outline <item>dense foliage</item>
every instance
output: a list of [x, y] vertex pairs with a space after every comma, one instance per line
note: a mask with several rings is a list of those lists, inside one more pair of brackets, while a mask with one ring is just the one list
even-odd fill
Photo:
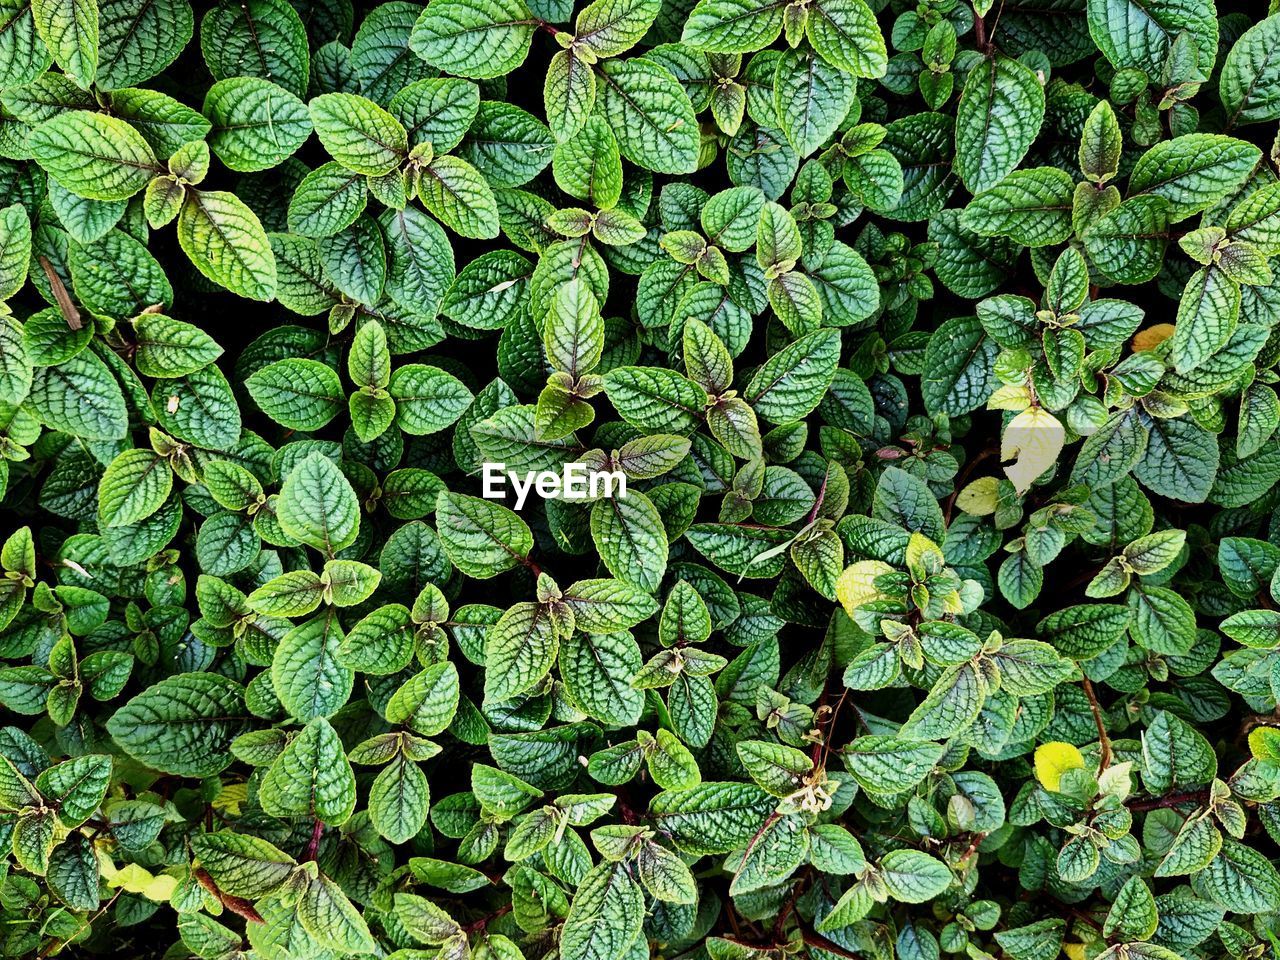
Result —
[[[1280, 15], [1225, 13], [1199, 0], [708, 0], [388, 0], [238, 0], [194, 11], [187, 0], [0, 0], [0, 708], [0, 955], [401, 960], [777, 960], [783, 957], [1170, 960], [1274, 957], [1280, 931], [1280, 521], [1280, 274]], [[626, 489], [484, 497], [484, 465], [559, 476], [570, 463], [626, 478]]]

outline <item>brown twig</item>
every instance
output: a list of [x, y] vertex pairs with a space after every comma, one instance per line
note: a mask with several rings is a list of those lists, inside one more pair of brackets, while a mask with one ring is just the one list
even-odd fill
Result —
[[825, 951], [850, 960], [861, 960], [861, 955], [839, 945], [818, 933], [807, 929], [801, 929], [802, 940], [807, 946]]
[[1161, 797], [1139, 798], [1127, 801], [1126, 805], [1131, 812], [1137, 812], [1168, 808], [1187, 803], [1201, 804], [1208, 799], [1210, 791], [1208, 787], [1194, 789], [1167, 794]]
[[483, 931], [490, 922], [510, 912], [513, 908], [511, 904], [507, 904], [492, 913], [464, 926], [461, 928], [464, 934], [470, 934]]
[[991, 51], [991, 45], [988, 39], [987, 35], [985, 22], [983, 17], [978, 15], [975, 9], [974, 33], [976, 45], [979, 51], [988, 55]]
[[55, 939], [41, 949], [37, 956], [42, 960], [56, 953], [70, 944], [84, 930], [88, 928], [108, 910], [125, 891], [121, 887], [114, 896], [93, 915], [85, 919], [81, 926], [70, 936], [60, 941]]
[[57, 305], [65, 320], [69, 329], [76, 331], [82, 329], [82, 321], [80, 312], [73, 302], [65, 286], [53, 267], [48, 258], [42, 255], [38, 259], [47, 279]]
[[324, 824], [322, 820], [316, 818], [313, 825], [312, 835], [304, 852], [303, 861], [304, 862], [317, 860], [318, 849], [324, 830]]
[[1083, 679], [1083, 688], [1089, 703], [1098, 733], [1100, 746], [1100, 754], [1099, 773], [1105, 771], [1110, 765], [1112, 758], [1112, 746], [1105, 727], [1104, 716], [1093, 686], [1089, 678], [1086, 675]]
[[812, 524], [816, 519], [824, 501], [827, 489], [827, 475], [824, 474], [823, 479], [816, 497], [814, 505], [806, 520], [806, 524]]

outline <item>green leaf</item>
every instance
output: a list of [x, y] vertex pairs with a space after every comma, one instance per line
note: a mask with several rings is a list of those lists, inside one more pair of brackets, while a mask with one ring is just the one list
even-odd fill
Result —
[[158, 74], [172, 63], [192, 39], [194, 24], [192, 9], [186, 0], [158, 0], [142, 5], [125, 0], [103, 0], [99, 5], [99, 58], [96, 81], [100, 87], [112, 90], [134, 87]]
[[6, 0], [0, 7], [0, 68], [0, 84], [6, 87], [31, 82], [44, 73], [52, 62], [51, 54], [38, 33], [30, 5], [22, 0]]
[[247, 379], [245, 383], [250, 395], [266, 415], [288, 429], [311, 431], [320, 429], [332, 420], [344, 406], [345, 397], [338, 374], [330, 367], [316, 360], [289, 358], [264, 366]]
[[873, 793], [895, 793], [911, 789], [933, 769], [944, 753], [944, 746], [924, 741], [900, 739], [895, 737], [873, 735], [858, 738], [849, 747], [849, 770], [860, 786]]
[[521, 0], [435, 0], [419, 17], [413, 28], [410, 45], [416, 55], [444, 72], [458, 76], [482, 79], [500, 76], [516, 68], [527, 57], [535, 22]]
[[201, 22], [200, 45], [206, 64], [216, 80], [239, 76], [252, 76], [271, 80], [299, 97], [306, 94], [310, 65], [306, 28], [299, 13], [285, 0], [247, 0], [238, 4], [223, 4], [211, 9]]
[[559, 646], [556, 625], [543, 605], [525, 602], [516, 604], [507, 610], [488, 633], [485, 645], [485, 697], [487, 703], [508, 700], [535, 687], [549, 672], [555, 662]]
[[280, 164], [300, 148], [312, 132], [312, 121], [306, 105], [287, 90], [267, 80], [251, 77], [238, 77], [216, 82], [207, 92], [202, 113], [212, 122], [208, 146], [229, 169], [246, 172], [266, 169]]
[[256, 900], [282, 885], [296, 865], [293, 859], [265, 840], [254, 836], [226, 831], [196, 834], [192, 839], [192, 849], [200, 864], [210, 875], [221, 890], [230, 895]]
[[835, 330], [821, 330], [800, 339], [781, 350], [760, 366], [745, 390], [744, 397], [759, 416], [774, 423], [788, 423], [798, 421], [818, 405], [835, 375], [840, 353], [840, 336]]
[[162, 679], [134, 697], [107, 721], [106, 729], [117, 745], [129, 755], [143, 764], [162, 772], [191, 777], [212, 777], [227, 767], [233, 759], [226, 749], [233, 738], [246, 729], [249, 718], [244, 706], [241, 686], [228, 678], [209, 673], [184, 673]]
[[1273, 54], [1280, 39], [1280, 16], [1273, 15], [1253, 25], [1235, 41], [1223, 62], [1218, 85], [1219, 96], [1228, 117], [1228, 126], [1280, 119], [1280, 63]]
[[724, 53], [744, 53], [759, 50], [771, 44], [782, 31], [785, 3], [778, 0], [699, 0], [684, 25], [682, 41], [694, 48]]
[[926, 408], [955, 416], [965, 414], [985, 404], [996, 384], [994, 367], [998, 349], [977, 318], [960, 317], [943, 322], [930, 338], [925, 354], [925, 374], [921, 386]]
[[956, 147], [955, 166], [957, 173], [971, 193], [977, 194], [996, 186], [1017, 167], [1038, 134], [1045, 114], [1045, 93], [1040, 81], [1030, 69], [1017, 61], [996, 54], [970, 71], [957, 107]]
[[604, 861], [590, 869], [577, 887], [561, 933], [560, 957], [564, 960], [614, 960], [625, 955], [640, 933], [645, 914], [643, 894], [623, 864]]
[[149, 450], [131, 449], [119, 454], [108, 466], [98, 486], [98, 517], [102, 527], [115, 527], [135, 524], [155, 513], [168, 499], [173, 483], [173, 475], [167, 461]]
[[257, 216], [234, 194], [219, 191], [207, 192], [189, 190], [179, 214], [177, 232], [180, 245], [195, 266], [210, 280], [241, 296], [256, 300], [269, 300], [274, 297], [277, 277], [275, 259], [268, 239]]
[[294, 193], [288, 207], [288, 223], [290, 231], [303, 236], [316, 238], [334, 235], [352, 223], [364, 211], [367, 200], [366, 177], [335, 162], [322, 165], [305, 176]]
[[161, 314], [152, 313], [139, 317], [134, 327], [137, 350], [135, 361], [138, 371], [144, 375], [155, 378], [177, 378], [196, 372], [220, 357], [224, 350], [207, 333], [195, 325], [181, 322]]
[[605, 330], [599, 311], [599, 305], [592, 290], [577, 277], [558, 288], [544, 323], [543, 343], [547, 359], [554, 369], [564, 371], [576, 381], [580, 375], [590, 372], [598, 364], [604, 348]]
[[986, 698], [987, 688], [984, 678], [971, 663], [966, 663], [947, 669], [934, 684], [928, 695], [912, 713], [902, 728], [901, 734], [906, 737], [927, 740], [946, 739], [960, 732], [976, 719]]
[[512, 511], [492, 501], [442, 491], [436, 505], [436, 522], [441, 541], [449, 558], [465, 575], [480, 579], [490, 578], [514, 567], [526, 559], [533, 544], [533, 536], [527, 525]]
[[356, 805], [356, 782], [340, 739], [328, 721], [322, 717], [316, 717], [309, 722], [272, 763], [261, 783], [258, 796], [264, 812], [277, 817], [312, 817], [334, 826], [342, 825], [351, 815]]
[[1147, 282], [1158, 274], [1163, 262], [1166, 230], [1171, 218], [1170, 206], [1164, 196], [1148, 195], [1132, 197], [1094, 223], [1082, 234], [1085, 251], [1100, 272], [1115, 283], [1135, 284]]
[[39, 367], [34, 371], [28, 403], [36, 416], [48, 426], [89, 440], [118, 440], [124, 437], [128, 428], [128, 413], [121, 388], [103, 362], [91, 352], [86, 351], [57, 366]]
[[104, 799], [111, 780], [112, 762], [110, 757], [99, 755], [87, 755], [68, 760], [42, 771], [35, 783], [36, 790], [55, 805], [61, 823], [70, 828], [78, 827], [96, 812]]
[[821, 0], [812, 5], [806, 32], [810, 42], [821, 57], [832, 65], [857, 77], [875, 79], [884, 76], [888, 68], [888, 61], [884, 38], [871, 8], [862, 0]]
[[284, 634], [271, 659], [271, 677], [273, 689], [280, 702], [293, 718], [303, 722], [334, 715], [346, 702], [353, 690], [354, 674], [339, 662], [337, 652], [344, 635], [333, 612], [326, 612]]
[[884, 856], [879, 865], [881, 878], [893, 899], [907, 903], [923, 903], [937, 897], [951, 885], [953, 879], [950, 869], [939, 860], [923, 852], [914, 850], [894, 850]]
[[21, 204], [16, 203], [0, 210], [0, 275], [0, 300], [8, 300], [21, 288], [26, 279], [32, 244], [31, 224], [25, 209]]
[[1262, 155], [1257, 147], [1244, 141], [1216, 134], [1187, 134], [1155, 145], [1139, 158], [1130, 176], [1129, 190], [1131, 196], [1157, 196], [1167, 201], [1169, 222], [1177, 222], [1202, 211], [1237, 190], [1245, 181]]
[[675, 77], [665, 68], [645, 59], [606, 60], [598, 66], [597, 81], [600, 114], [615, 133], [622, 156], [641, 167], [659, 173], [689, 173], [696, 169], [700, 137], [698, 125], [688, 96]]
[[1108, 101], [1100, 101], [1090, 113], [1085, 122], [1078, 153], [1079, 167], [1086, 178], [1095, 183], [1102, 184], [1115, 177], [1118, 172], [1123, 149], [1122, 133], [1113, 108]]
[[626, 495], [601, 499], [591, 509], [591, 534], [605, 566], [616, 578], [652, 593], [656, 591], [666, 570], [668, 555], [668, 539], [661, 515], [650, 499], [643, 493], [629, 490]]
[[307, 544], [331, 556], [355, 541], [360, 525], [359, 504], [350, 483], [335, 464], [321, 453], [312, 453], [295, 466], [284, 480], [276, 506], [277, 517], [282, 530], [297, 541]]
[[1261, 913], [1274, 911], [1280, 902], [1280, 877], [1269, 860], [1257, 851], [1231, 840], [1224, 840], [1221, 851], [1204, 870], [1194, 876], [1194, 885], [1198, 893], [1227, 909], [1244, 913]]
[[1200, 503], [1205, 501], [1213, 488], [1219, 467], [1218, 444], [1213, 435], [1189, 418], [1184, 417], [1174, 420], [1152, 420], [1145, 450], [1134, 468], [1134, 474], [1143, 485], [1155, 493], [1183, 502]]
[[94, 0], [32, 0], [31, 11], [36, 28], [60, 68], [83, 89], [89, 89], [93, 82], [99, 64], [100, 18], [98, 6]]
[[140, 133], [124, 120], [103, 114], [80, 110], [70, 110], [57, 115], [31, 130], [27, 143], [32, 155], [48, 173], [71, 192], [91, 199], [108, 201], [128, 199], [141, 190], [155, 173], [160, 172], [150, 146]]
[[369, 790], [369, 817], [378, 833], [392, 843], [404, 843], [416, 836], [422, 829], [428, 816], [430, 796], [428, 780], [417, 764], [401, 756], [395, 759], [378, 774]]
[[1169, 345], [1169, 356], [1179, 373], [1186, 373], [1199, 367], [1225, 344], [1234, 330], [1239, 316], [1241, 293], [1239, 285], [1222, 270], [1215, 267], [1205, 267], [1193, 274], [1183, 292], [1179, 305], [1175, 330]]
[[1030, 169], [1013, 171], [1000, 181], [974, 198], [962, 213], [961, 222], [965, 228], [985, 236], [1006, 236], [1025, 246], [1037, 247], [1057, 244], [1066, 240], [1072, 233], [1071, 214], [1073, 206], [1074, 182], [1065, 172], [1051, 167], [1037, 167]]
[[393, 694], [386, 707], [385, 714], [388, 722], [406, 727], [420, 736], [434, 736], [445, 730], [453, 720], [459, 703], [459, 681], [456, 667], [451, 663], [437, 663], [428, 667], [408, 680]]
[[691, 854], [713, 854], [726, 853], [746, 845], [776, 805], [776, 800], [753, 784], [733, 782], [706, 782], [690, 788], [665, 791], [654, 797], [650, 805], [650, 813], [657, 827], [670, 835], [680, 849]]
[[856, 82], [845, 70], [830, 64], [811, 51], [806, 54], [790, 52], [781, 55], [774, 84], [774, 101], [785, 133], [799, 156], [807, 156], [817, 150], [838, 128], [855, 100]]
[[1128, 941], [1142, 941], [1150, 939], [1157, 930], [1159, 919], [1156, 902], [1149, 888], [1141, 878], [1133, 877], [1121, 888], [1107, 916], [1103, 931], [1108, 938], [1114, 937]]
[[[632, 726], [639, 720], [644, 703], [644, 692], [631, 688], [630, 681], [640, 669], [642, 662], [639, 647], [627, 632], [617, 631], [602, 635], [575, 632], [560, 645], [559, 666], [566, 693], [586, 714], [610, 726]], [[580, 615], [577, 624], [582, 625]]]
[[1144, 733], [1142, 738], [1143, 782], [1152, 793], [1162, 794], [1176, 787], [1196, 786], [1210, 781], [1217, 774], [1217, 759], [1210, 744], [1197, 730], [1167, 711], [1160, 711]]
[[351, 93], [328, 93], [310, 100], [309, 111], [316, 134], [332, 158], [347, 169], [371, 176], [381, 176], [396, 168], [408, 153], [408, 137], [404, 126], [391, 114], [370, 100]]
[[623, 366], [609, 371], [605, 376], [605, 391], [610, 401], [625, 420], [637, 428], [651, 433], [662, 432], [683, 434], [692, 432], [702, 414], [708, 399], [704, 390], [693, 382], [673, 371], [662, 368]]
[[453, 231], [463, 237], [486, 239], [497, 237], [499, 230], [498, 207], [488, 182], [470, 163], [457, 157], [446, 156], [438, 158], [420, 170], [418, 182], [418, 193], [427, 209]]
[[1130, 613], [1127, 607], [1115, 604], [1094, 603], [1064, 608], [1043, 619], [1037, 627], [1037, 632], [1065, 657], [1079, 661], [1088, 660], [1111, 647], [1124, 633], [1130, 623]]
[[595, 0], [580, 11], [575, 22], [575, 39], [599, 58], [614, 57], [631, 48], [644, 37], [661, 11], [661, 4], [656, 0]]
[[455, 377], [438, 368], [420, 364], [409, 364], [396, 369], [391, 376], [387, 389], [396, 402], [396, 422], [398, 427], [407, 434], [419, 436], [438, 432], [456, 421], [473, 401], [472, 393]]
[[1159, 0], [1143, 4], [1135, 0], [1087, 0], [1088, 29], [1098, 48], [1116, 68], [1137, 68], [1152, 77], [1159, 76], [1173, 41], [1184, 32], [1194, 38], [1197, 63], [1206, 76], [1212, 70], [1218, 42], [1218, 27], [1213, 4], [1204, 0]]
[[323, 874], [317, 874], [304, 891], [298, 903], [298, 918], [305, 930], [318, 940], [321, 945], [343, 954], [364, 954], [374, 952], [374, 942], [364, 919], [335, 882]]

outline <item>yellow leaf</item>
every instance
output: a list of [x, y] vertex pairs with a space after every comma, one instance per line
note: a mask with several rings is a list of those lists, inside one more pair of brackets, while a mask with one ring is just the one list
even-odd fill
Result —
[[987, 403], [987, 408], [994, 410], [1023, 410], [1031, 405], [1031, 396], [1029, 388], [1024, 384], [1007, 384], [999, 387], [993, 392]]
[[100, 856], [99, 861], [102, 875], [110, 887], [121, 888], [127, 892], [140, 895], [155, 902], [168, 902], [178, 885], [178, 878], [168, 874], [155, 875], [138, 864], [126, 864], [118, 870], [108, 858]]
[[875, 587], [874, 580], [878, 577], [894, 571], [892, 566], [882, 561], [874, 560], [857, 561], [845, 569], [837, 581], [836, 589], [837, 597], [851, 618], [855, 609], [863, 604], [885, 597], [883, 593]]
[[238, 816], [248, 798], [248, 786], [246, 782], [223, 785], [218, 795], [212, 802], [213, 808], [219, 812], [231, 816]]
[[1248, 738], [1249, 747], [1254, 757], [1258, 759], [1280, 759], [1280, 728], [1262, 726], [1256, 728], [1249, 733]]
[[1068, 743], [1055, 741], [1043, 744], [1036, 749], [1034, 756], [1034, 765], [1036, 777], [1045, 788], [1052, 791], [1058, 791], [1062, 775], [1069, 770], [1082, 768], [1086, 765], [1082, 754], [1075, 746]]
[[915, 571], [919, 568], [923, 570], [925, 576], [932, 575], [940, 571], [945, 564], [944, 556], [940, 548], [929, 538], [918, 532], [911, 532], [905, 554], [906, 563], [909, 570]]
[[1085, 950], [1085, 944], [1081, 943], [1064, 943], [1062, 947], [1063, 952], [1069, 960], [1085, 960], [1086, 955]]
[[1174, 324], [1160, 323], [1146, 328], [1138, 332], [1132, 340], [1132, 347], [1135, 352], [1149, 351], [1156, 348], [1167, 339], [1173, 335], [1175, 328]]
[[1004, 468], [1006, 474], [1020, 495], [1030, 488], [1032, 482], [1055, 464], [1065, 442], [1065, 434], [1061, 423], [1044, 408], [1032, 407], [1017, 415], [1006, 428], [1001, 445], [1001, 460], [1006, 461], [1017, 459], [1015, 463]]
[[994, 513], [998, 502], [999, 479], [995, 477], [984, 477], [973, 481], [958, 493], [956, 503], [963, 512], [975, 516], [986, 516]]

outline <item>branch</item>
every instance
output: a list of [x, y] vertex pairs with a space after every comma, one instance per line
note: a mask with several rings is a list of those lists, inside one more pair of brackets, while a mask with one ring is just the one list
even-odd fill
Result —
[[1083, 688], [1089, 702], [1099, 737], [1100, 749], [1100, 758], [1099, 773], [1105, 771], [1110, 765], [1112, 758], [1112, 750], [1111, 743], [1106, 730], [1102, 711], [1094, 689], [1089, 678], [1086, 675], [1083, 679]]
[[1209, 798], [1210, 790], [1209, 786], [1197, 789], [1183, 791], [1167, 794], [1161, 797], [1139, 798], [1127, 801], [1126, 805], [1131, 812], [1137, 812], [1174, 807], [1186, 803], [1202, 804]]
[[825, 951], [850, 960], [862, 960], [861, 955], [837, 944], [818, 933], [802, 928], [801, 932], [803, 941], [807, 946]]
[[462, 927], [462, 931], [466, 934], [476, 933], [484, 930], [491, 921], [500, 917], [510, 912], [513, 908], [511, 904], [507, 904], [490, 914]]
[[975, 37], [975, 42], [978, 50], [984, 54], [990, 54], [992, 47], [988, 39], [985, 22], [983, 17], [978, 15], [975, 9], [974, 31]]
[[81, 329], [83, 325], [80, 312], [73, 302], [64, 284], [47, 257], [42, 255], [38, 259], [41, 267], [45, 275], [57, 305], [69, 329], [75, 331]]
[[324, 829], [324, 822], [317, 817], [314, 822], [312, 834], [304, 853], [303, 862], [312, 861], [316, 860], [320, 842]]

